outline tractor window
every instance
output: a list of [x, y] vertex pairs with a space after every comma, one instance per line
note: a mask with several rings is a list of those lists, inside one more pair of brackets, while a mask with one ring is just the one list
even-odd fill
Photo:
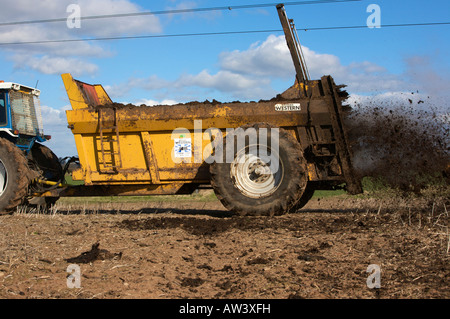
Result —
[[5, 95], [4, 93], [0, 93], [0, 126], [6, 125], [6, 104]]

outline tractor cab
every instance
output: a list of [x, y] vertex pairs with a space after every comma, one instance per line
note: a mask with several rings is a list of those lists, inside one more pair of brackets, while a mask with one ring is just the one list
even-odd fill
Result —
[[43, 142], [49, 139], [49, 136], [44, 136], [43, 129], [41, 111], [39, 97], [40, 91], [36, 89], [15, 83], [0, 81], [0, 137], [8, 139], [18, 147], [28, 153], [35, 142]]

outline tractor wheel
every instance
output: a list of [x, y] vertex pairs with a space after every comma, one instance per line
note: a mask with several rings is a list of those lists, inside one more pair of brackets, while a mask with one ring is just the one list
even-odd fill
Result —
[[35, 142], [31, 150], [31, 155], [33, 163], [37, 165], [37, 169], [41, 171], [44, 179], [49, 181], [58, 182], [62, 180], [63, 176], [63, 170], [59, 160], [57, 156], [47, 147], [43, 145]]
[[0, 138], [0, 214], [4, 214], [11, 213], [15, 208], [23, 203], [28, 193], [28, 187], [30, 183], [30, 171], [28, 167], [28, 162], [22, 151], [13, 144], [4, 138]]
[[294, 211], [296, 211], [304, 207], [310, 200], [313, 196], [315, 191], [312, 187], [308, 185], [305, 190], [300, 199], [296, 204], [293, 210]]
[[[58, 182], [62, 181], [64, 176], [63, 169], [57, 156], [47, 147], [43, 145], [35, 142], [31, 150], [31, 162], [35, 170], [40, 172], [42, 179], [47, 181]], [[60, 197], [46, 197], [43, 204], [37, 205], [47, 209], [53, 206]]]
[[[281, 215], [291, 211], [306, 189], [307, 180], [306, 171], [306, 162], [299, 144], [289, 133], [280, 128], [276, 128], [264, 123], [258, 123], [251, 125], [246, 125], [235, 131], [231, 137], [226, 136], [223, 148], [223, 159], [221, 163], [216, 160], [210, 167], [211, 183], [218, 198], [226, 208], [240, 215], [257, 216], [268, 216]], [[249, 138], [249, 134], [256, 134], [256, 139]], [[225, 144], [232, 142], [232, 147]], [[217, 147], [214, 152], [217, 154]]]

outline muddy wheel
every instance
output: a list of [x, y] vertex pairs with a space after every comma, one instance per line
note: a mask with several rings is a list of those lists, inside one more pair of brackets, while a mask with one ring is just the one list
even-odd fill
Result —
[[[32, 165], [36, 171], [40, 172], [41, 179], [54, 182], [59, 182], [63, 180], [63, 169], [58, 158], [49, 148], [44, 145], [35, 142], [31, 150], [31, 154], [30, 165]], [[39, 202], [38, 206], [46, 210], [50, 208], [55, 204], [59, 197], [47, 197]], [[46, 189], [40, 190], [42, 191]]]
[[23, 203], [28, 193], [28, 187], [30, 183], [28, 163], [26, 158], [22, 151], [6, 139], [0, 138], [0, 214], [4, 214], [11, 213], [15, 208]]
[[56, 182], [60, 181], [63, 177], [63, 170], [58, 158], [49, 148], [44, 145], [35, 142], [31, 150], [31, 154], [32, 160], [37, 167], [37, 170], [41, 170], [43, 179]]
[[[281, 215], [290, 211], [301, 197], [306, 188], [307, 179], [305, 161], [299, 144], [291, 135], [281, 128], [275, 128], [265, 124], [257, 124], [244, 126], [234, 132], [232, 136], [225, 138], [221, 163], [216, 160], [210, 167], [211, 183], [218, 198], [227, 209], [241, 215], [266, 216]], [[248, 136], [256, 135], [256, 139]]]
[[294, 211], [296, 211], [302, 208], [310, 201], [314, 194], [315, 190], [311, 187], [308, 185], [305, 190], [300, 199], [296, 204], [293, 210]]

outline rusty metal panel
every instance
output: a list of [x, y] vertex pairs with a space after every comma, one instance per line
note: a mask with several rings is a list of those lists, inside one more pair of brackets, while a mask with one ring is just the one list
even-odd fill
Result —
[[155, 152], [151, 138], [149, 132], [141, 132], [142, 144], [144, 149], [145, 155], [147, 162], [147, 166], [149, 170], [151, 178], [151, 182], [155, 184], [161, 183], [160, 182], [160, 178], [158, 164], [156, 159]]
[[352, 166], [351, 154], [347, 140], [346, 132], [343, 123], [342, 112], [341, 107], [342, 103], [339, 99], [339, 94], [333, 80], [330, 76], [326, 76], [321, 79], [328, 100], [329, 112], [332, 123], [334, 136], [336, 143], [337, 150], [339, 154], [339, 159], [343, 172], [344, 178], [347, 184], [347, 190], [349, 194], [358, 194], [363, 192], [361, 181], [355, 174], [353, 164]]

